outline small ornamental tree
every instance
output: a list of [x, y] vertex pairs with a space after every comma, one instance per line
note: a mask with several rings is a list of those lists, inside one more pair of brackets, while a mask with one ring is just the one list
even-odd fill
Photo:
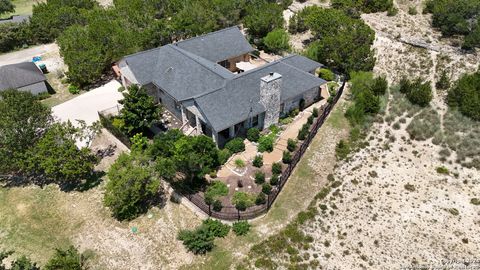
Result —
[[236, 209], [240, 211], [244, 211], [249, 207], [253, 206], [253, 199], [251, 195], [245, 192], [235, 192], [232, 199], [232, 204], [235, 205]]
[[269, 194], [271, 193], [272, 187], [269, 183], [264, 183], [262, 186], [262, 192], [268, 195]]
[[273, 185], [277, 185], [279, 181], [279, 175], [277, 174], [273, 174], [270, 179], [270, 184]]
[[292, 157], [290, 152], [288, 151], [284, 151], [283, 154], [282, 158], [282, 162], [285, 164], [290, 164], [292, 160]]
[[154, 98], [148, 95], [146, 90], [135, 85], [132, 85], [123, 93], [124, 99], [119, 101], [123, 106], [118, 117], [124, 121], [123, 131], [129, 136], [132, 136], [138, 133], [143, 133], [149, 129], [155, 121], [158, 121], [161, 115], [161, 108], [155, 104]]
[[263, 156], [261, 155], [256, 155], [252, 163], [254, 167], [261, 168], [263, 165]]
[[255, 174], [255, 183], [260, 184], [264, 183], [265, 181], [265, 174], [261, 171], [256, 171]]
[[292, 152], [295, 151], [297, 145], [297, 141], [296, 141], [293, 139], [289, 138], [287, 141], [287, 147], [288, 151]]
[[256, 196], [255, 200], [255, 204], [257, 205], [261, 205], [266, 203], [266, 198], [267, 200], [265, 193], [261, 192]]
[[272, 173], [275, 174], [281, 174], [282, 172], [282, 165], [278, 162], [274, 163], [272, 165]]
[[64, 250], [62, 249], [56, 249], [55, 253], [49, 260], [43, 269], [48, 270], [58, 270], [62, 269], [73, 270], [80, 270], [84, 269], [85, 257], [80, 253], [78, 251], [75, 247], [71, 246], [69, 248]]
[[160, 182], [152, 173], [147, 166], [142, 160], [133, 156], [122, 153], [108, 171], [108, 181], [105, 189], [104, 202], [105, 206], [109, 207], [114, 217], [120, 220], [130, 220], [135, 218], [139, 215], [146, 212], [152, 204], [161, 198], [162, 190]]

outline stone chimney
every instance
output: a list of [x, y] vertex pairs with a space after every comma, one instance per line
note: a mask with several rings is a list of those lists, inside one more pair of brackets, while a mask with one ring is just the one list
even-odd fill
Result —
[[280, 102], [282, 82], [282, 77], [280, 74], [271, 72], [268, 76], [261, 78], [260, 91], [260, 103], [265, 107], [266, 111], [264, 121], [264, 128], [267, 128], [272, 125], [278, 123], [280, 114]]

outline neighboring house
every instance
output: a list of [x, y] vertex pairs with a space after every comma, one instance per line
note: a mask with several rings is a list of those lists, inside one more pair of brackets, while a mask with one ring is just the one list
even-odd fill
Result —
[[0, 66], [0, 91], [8, 89], [16, 89], [22, 91], [28, 91], [33, 94], [37, 94], [47, 92], [46, 78], [42, 71], [37, 67], [35, 63], [29, 62], [24, 62], [22, 63]]
[[267, 128], [271, 125], [278, 123], [280, 117], [301, 106], [309, 106], [321, 97], [321, 90], [326, 88], [326, 81], [315, 76], [315, 71], [321, 64], [299, 55], [291, 55], [244, 72], [234, 73], [237, 69], [236, 64], [250, 60], [249, 53], [254, 50], [237, 27], [232, 27], [198, 37], [124, 57], [118, 64], [122, 82], [125, 87], [134, 84], [145, 87], [150, 94], [184, 124], [184, 131], [191, 129], [187, 133], [205, 134], [212, 137], [217, 144], [221, 145], [227, 140], [252, 127]]
[[29, 21], [29, 16], [20, 15], [16, 15], [6, 19], [2, 19], [0, 20], [0, 24], [9, 23], [20, 23]]

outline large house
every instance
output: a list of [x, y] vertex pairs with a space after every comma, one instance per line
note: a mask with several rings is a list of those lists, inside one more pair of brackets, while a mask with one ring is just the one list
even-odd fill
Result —
[[184, 126], [200, 134], [211, 136], [218, 145], [251, 127], [266, 128], [279, 122], [279, 117], [301, 106], [309, 106], [320, 98], [322, 89], [326, 88], [326, 81], [316, 76], [315, 71], [321, 64], [299, 55], [290, 55], [281, 59], [253, 68], [243, 70], [239, 67], [250, 66], [251, 54], [254, 50], [237, 26], [201, 36], [124, 57], [118, 64], [122, 83], [126, 87], [133, 84], [145, 87], [152, 96], [182, 122]]
[[38, 94], [42, 93], [47, 92], [46, 78], [45, 76], [35, 63], [29, 62], [24, 62], [22, 63], [0, 66], [0, 91], [8, 89], [16, 89], [22, 91], [28, 91], [34, 94]]

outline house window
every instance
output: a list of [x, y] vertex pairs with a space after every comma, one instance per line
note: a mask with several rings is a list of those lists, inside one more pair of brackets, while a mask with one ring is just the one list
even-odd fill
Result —
[[258, 115], [257, 115], [253, 117], [252, 120], [252, 127], [254, 127], [258, 126], [258, 117], [259, 119]]

